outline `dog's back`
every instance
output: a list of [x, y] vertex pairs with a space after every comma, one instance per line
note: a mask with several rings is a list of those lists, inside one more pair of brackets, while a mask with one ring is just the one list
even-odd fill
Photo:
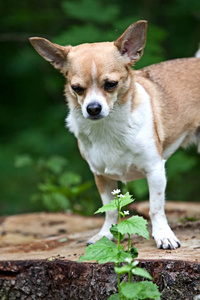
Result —
[[159, 99], [156, 104], [160, 106], [162, 117], [163, 145], [164, 150], [186, 132], [185, 136], [183, 139], [183, 145], [195, 141], [196, 138], [199, 144], [200, 142], [200, 67], [200, 58], [187, 58], [185, 59], [180, 59], [172, 60], [150, 66], [135, 72], [136, 74], [136, 81], [142, 82], [146, 79], [151, 82], [150, 86], [146, 83], [147, 88], [149, 87], [149, 93], [151, 93], [152, 85], [155, 94], [155, 87], [157, 92], [156, 99]]

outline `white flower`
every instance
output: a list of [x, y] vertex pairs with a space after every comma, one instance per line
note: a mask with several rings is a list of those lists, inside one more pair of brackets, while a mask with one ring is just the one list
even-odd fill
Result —
[[133, 263], [132, 262], [132, 258], [127, 258], [129, 257], [125, 258], [125, 262], [127, 262], [129, 264]]
[[113, 195], [117, 195], [121, 192], [120, 189], [115, 189], [117, 190], [114, 190], [111, 192]]
[[118, 195], [119, 198], [123, 198], [126, 197], [122, 194]]
[[128, 210], [123, 212], [125, 216], [126, 215], [129, 215], [130, 214]]
[[[135, 260], [134, 262], [133, 260], [132, 266], [135, 267], [139, 264], [139, 261]], [[133, 273], [134, 268], [132, 271]]]

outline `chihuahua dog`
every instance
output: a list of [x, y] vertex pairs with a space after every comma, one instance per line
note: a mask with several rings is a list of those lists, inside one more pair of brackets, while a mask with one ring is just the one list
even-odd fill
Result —
[[[135, 71], [131, 68], [142, 56], [146, 41], [147, 27], [147, 21], [138, 21], [130, 26], [116, 41], [78, 45], [74, 47], [57, 45], [43, 38], [30, 38], [30, 42], [39, 54], [63, 74], [66, 79], [65, 92], [69, 109], [69, 114], [67, 118], [67, 124], [70, 131], [76, 136], [81, 154], [88, 163], [95, 177], [95, 181], [104, 205], [112, 199], [111, 191], [117, 188], [117, 181], [126, 182], [146, 177], [148, 183], [150, 198], [150, 216], [152, 224], [152, 235], [159, 249], [175, 249], [180, 247], [180, 242], [169, 226], [164, 212], [166, 183], [165, 166], [166, 160], [181, 146], [185, 146], [192, 143], [196, 143], [200, 152], [200, 58], [190, 58], [173, 60], [157, 64]], [[91, 238], [88, 243], [94, 243], [105, 236], [111, 239], [110, 227], [117, 222], [117, 211], [107, 211], [102, 229], [99, 233]]]

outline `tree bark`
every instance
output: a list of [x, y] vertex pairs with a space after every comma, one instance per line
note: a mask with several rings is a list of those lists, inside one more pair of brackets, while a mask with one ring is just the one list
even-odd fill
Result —
[[[60, 300], [64, 299], [105, 300], [112, 294], [117, 292], [117, 279], [112, 262], [100, 265], [94, 262], [77, 263], [78, 259], [84, 252], [86, 241], [99, 229], [103, 222], [103, 218], [88, 218], [60, 213], [56, 214], [41, 213], [7, 217], [0, 219], [0, 299], [4, 300], [27, 299], [35, 299]], [[140, 237], [133, 236], [132, 241], [139, 250], [139, 256], [140, 266], [149, 272], [162, 293], [162, 299], [171, 300], [194, 300], [196, 295], [200, 295], [200, 224], [199, 216], [200, 204], [193, 204], [169, 203], [166, 208], [167, 214], [173, 229], [182, 243], [182, 247], [176, 250], [160, 250], [156, 248], [153, 240], [148, 241]], [[133, 209], [144, 215], [148, 209], [148, 203], [135, 204]], [[140, 281], [142, 277], [135, 277], [133, 280]], [[120, 280], [127, 280], [126, 276], [122, 276]]]

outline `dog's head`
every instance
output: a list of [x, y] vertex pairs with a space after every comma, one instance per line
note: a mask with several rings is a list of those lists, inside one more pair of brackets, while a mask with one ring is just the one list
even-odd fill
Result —
[[62, 46], [54, 44], [43, 38], [30, 38], [30, 42], [40, 55], [63, 73], [67, 80], [65, 89], [68, 100], [69, 107], [73, 108], [80, 104], [83, 116], [93, 120], [97, 120], [107, 116], [114, 105], [115, 101], [126, 101], [127, 92], [130, 90], [130, 85], [132, 78], [130, 68], [135, 62], [139, 60], [142, 55], [146, 41], [147, 21], [138, 21], [130, 26], [115, 42], [108, 42], [89, 44], [84, 44], [73, 47], [71, 46]]

